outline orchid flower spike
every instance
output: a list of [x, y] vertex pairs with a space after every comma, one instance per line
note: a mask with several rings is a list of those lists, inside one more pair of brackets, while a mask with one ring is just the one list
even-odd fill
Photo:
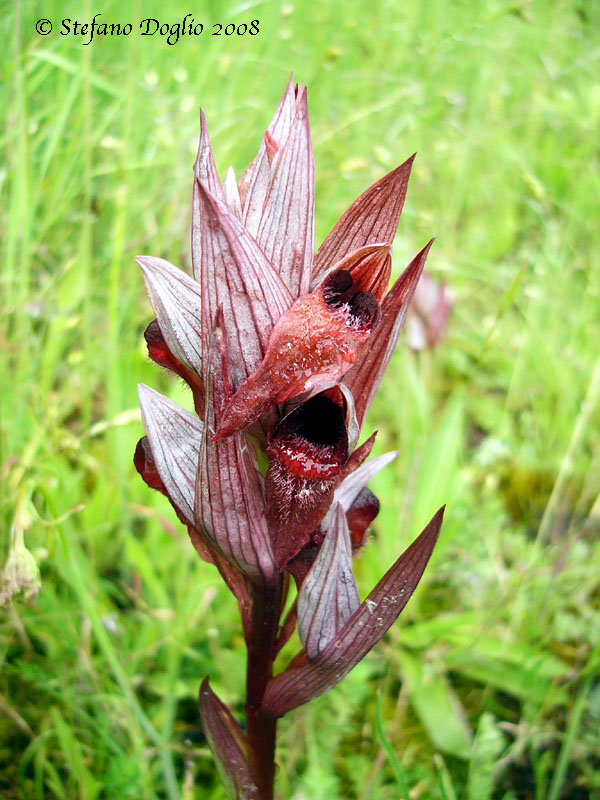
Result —
[[[201, 557], [215, 565], [238, 601], [248, 653], [247, 733], [242, 729], [205, 681], [200, 696], [200, 712], [206, 735], [233, 797], [272, 798], [274, 732], [276, 718], [334, 686], [381, 639], [413, 593], [435, 545], [443, 516], [443, 508], [361, 604], [353, 575], [353, 555], [365, 544], [366, 532], [379, 510], [379, 502], [366, 485], [396, 454], [369, 459], [375, 433], [357, 448], [361, 427], [397, 341], [432, 243], [427, 243], [390, 288], [391, 246], [403, 206], [414, 155], [370, 187], [349, 207], [314, 254], [314, 168], [306, 89], [290, 80], [255, 157], [237, 183], [231, 168], [222, 183], [216, 169], [204, 114], [193, 182], [192, 247], [193, 277], [161, 259], [142, 255], [138, 259], [155, 316], [145, 333], [150, 359], [184, 379], [191, 391], [195, 415], [142, 385], [139, 394], [146, 435], [136, 448], [135, 465], [147, 484], [167, 496]], [[273, 660], [296, 626], [304, 649], [281, 674], [273, 675]], [[279, 625], [288, 587], [295, 582], [298, 594], [289, 617]]]

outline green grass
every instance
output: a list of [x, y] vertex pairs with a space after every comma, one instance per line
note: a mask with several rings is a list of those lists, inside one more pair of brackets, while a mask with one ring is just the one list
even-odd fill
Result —
[[[199, 681], [208, 673], [223, 699], [241, 713], [245, 653], [234, 605], [212, 568], [199, 562], [165, 500], [145, 487], [132, 468], [132, 452], [141, 432], [135, 385], [142, 381], [185, 403], [185, 391], [147, 361], [141, 333], [152, 315], [133, 256], [145, 252], [189, 268], [190, 189], [200, 103], [205, 109], [219, 169], [246, 166], [291, 72], [308, 84], [317, 176], [317, 242], [362, 189], [416, 150], [418, 154], [394, 251], [397, 272], [433, 234], [438, 237], [430, 256], [430, 273], [449, 282], [456, 302], [446, 337], [437, 349], [416, 355], [399, 346], [364, 432], [379, 428], [378, 452], [397, 446], [400, 458], [372, 483], [383, 504], [371, 544], [355, 566], [363, 596], [443, 501], [449, 504], [441, 541], [419, 591], [385, 641], [335, 690], [287, 716], [280, 726], [278, 787], [282, 798], [395, 800], [409, 792], [412, 800], [586, 800], [600, 794], [599, 520], [600, 516], [600, 309], [598, 5], [584, 0], [494, 0], [324, 4], [315, 0], [298, 3], [196, 4], [193, 17], [206, 24], [260, 20], [259, 36], [184, 38], [172, 47], [155, 37], [95, 39], [90, 46], [57, 33], [64, 3], [5, 5], [1, 18], [0, 301], [2, 531], [21, 532], [41, 571], [42, 590], [34, 607], [16, 598], [0, 619], [0, 795], [10, 800], [217, 799], [224, 797], [197, 719]], [[102, 20], [135, 24], [146, 16], [174, 22], [191, 8], [133, 1], [102, 4]], [[41, 15], [55, 22], [55, 33], [40, 38], [33, 27]], [[97, 9], [85, 1], [70, 17], [88, 21]]]

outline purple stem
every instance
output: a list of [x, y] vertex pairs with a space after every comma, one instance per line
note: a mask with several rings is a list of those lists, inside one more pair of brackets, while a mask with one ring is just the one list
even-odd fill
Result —
[[274, 587], [258, 587], [252, 590], [252, 609], [250, 642], [248, 652], [246, 690], [247, 737], [250, 762], [259, 792], [260, 800], [273, 800], [275, 767], [276, 719], [263, 716], [259, 711], [266, 686], [272, 675], [273, 662], [276, 654], [275, 643], [281, 607], [281, 581]]

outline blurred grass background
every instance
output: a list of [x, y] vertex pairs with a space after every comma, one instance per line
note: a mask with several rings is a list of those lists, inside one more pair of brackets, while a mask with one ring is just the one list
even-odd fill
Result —
[[[384, 642], [337, 689], [286, 717], [280, 725], [278, 788], [283, 799], [585, 800], [600, 796], [600, 585], [598, 532], [600, 515], [600, 273], [599, 254], [600, 6], [593, 0], [509, 0], [401, 2], [203, 3], [113, 2], [47, 3], [2, 3], [1, 107], [1, 461], [3, 557], [21, 536], [40, 568], [42, 589], [34, 606], [17, 597], [0, 614], [0, 795], [8, 800], [159, 798], [224, 798], [197, 716], [198, 682], [208, 673], [223, 699], [242, 712], [244, 650], [235, 607], [212, 567], [199, 562], [164, 498], [147, 489], [132, 469], [132, 452], [141, 432], [135, 387], [140, 380], [185, 404], [184, 389], [148, 362], [141, 335], [152, 315], [133, 256], [147, 252], [188, 268], [191, 178], [202, 105], [206, 112], [218, 167], [242, 169], [252, 157], [291, 71], [308, 85], [317, 175], [317, 243], [361, 190], [415, 151], [419, 151], [395, 247], [396, 272], [435, 234], [428, 271], [450, 285], [455, 303], [446, 336], [436, 350], [415, 354], [400, 345], [364, 430], [379, 429], [378, 452], [397, 447], [401, 455], [372, 485], [383, 503], [371, 544], [355, 566], [363, 596], [443, 501], [448, 504], [442, 539], [417, 594]], [[103, 22], [134, 23], [131, 36], [93, 41], [58, 34], [62, 17], [87, 21], [99, 11]], [[145, 16], [173, 24], [190, 11], [207, 33], [172, 46], [135, 30]], [[210, 25], [261, 21], [258, 36], [211, 37]], [[52, 35], [40, 37], [33, 27], [40, 16], [55, 23]]]

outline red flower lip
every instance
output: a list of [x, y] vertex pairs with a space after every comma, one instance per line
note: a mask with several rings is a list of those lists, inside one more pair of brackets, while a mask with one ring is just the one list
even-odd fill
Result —
[[324, 395], [317, 395], [299, 406], [281, 421], [274, 431], [269, 443], [267, 450], [269, 456], [278, 458], [290, 474], [295, 477], [310, 480], [322, 480], [331, 478], [338, 474], [348, 458], [348, 441], [343, 412], [335, 403]]

